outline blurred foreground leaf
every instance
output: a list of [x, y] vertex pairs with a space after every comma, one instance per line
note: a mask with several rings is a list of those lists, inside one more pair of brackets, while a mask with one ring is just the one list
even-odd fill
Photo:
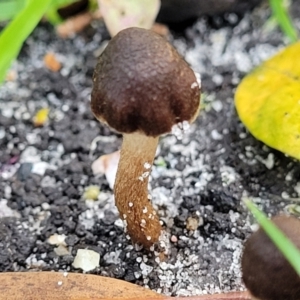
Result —
[[26, 39], [36, 26], [44, 14], [52, 0], [34, 1], [36, 0], [27, 0], [26, 5], [16, 16], [5, 28], [1, 33], [0, 38], [0, 83], [4, 80], [7, 70], [10, 66], [12, 62], [17, 56], [23, 44]]
[[160, 0], [128, 0], [124, 1], [116, 0], [98, 0], [100, 11], [104, 19], [107, 28], [111, 36], [115, 35], [120, 31], [126, 28], [131, 27], [137, 27], [149, 29], [151, 28], [154, 22], [160, 7]]
[[274, 16], [277, 22], [284, 33], [290, 40], [292, 42], [296, 42], [297, 40], [297, 32], [291, 20], [289, 15], [288, 10], [284, 3], [284, 0], [269, 0], [270, 6], [273, 12], [273, 16]]
[[25, 0], [3, 0], [1, 1], [0, 2], [0, 21], [6, 21], [11, 19], [12, 18], [25, 6], [26, 2]]
[[258, 209], [255, 204], [252, 203], [249, 199], [245, 199], [244, 201], [246, 205], [251, 212], [253, 214], [257, 221], [272, 241], [280, 251], [293, 267], [300, 277], [300, 252], [298, 249], [273, 222], [268, 219], [265, 214]]
[[51, 3], [51, 4], [45, 14], [46, 18], [51, 24], [56, 25], [61, 23], [62, 22], [62, 18], [60, 16], [58, 12], [58, 9], [69, 5], [77, 1], [75, 0], [52, 0]]
[[295, 158], [300, 159], [300, 61], [299, 57], [300, 49], [300, 41], [289, 46], [261, 65], [244, 78], [238, 87], [235, 96], [235, 103], [240, 118], [244, 124], [255, 137], [266, 144]]

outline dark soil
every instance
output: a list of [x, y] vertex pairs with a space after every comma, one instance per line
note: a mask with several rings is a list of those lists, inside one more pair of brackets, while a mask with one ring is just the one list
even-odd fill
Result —
[[[213, 18], [201, 18], [193, 25], [179, 32], [174, 32], [170, 38], [172, 42], [202, 78], [203, 95], [202, 99], [203, 108], [199, 117], [181, 141], [171, 134], [162, 138], [151, 180], [153, 201], [164, 224], [168, 242], [159, 246], [167, 248], [167, 260], [160, 263], [155, 251], [149, 253], [132, 244], [126, 237], [115, 207], [112, 192], [104, 176], [94, 176], [90, 166], [98, 156], [116, 151], [121, 146], [121, 137], [96, 121], [90, 110], [91, 77], [96, 63], [96, 53], [103, 41], [108, 40], [109, 36], [102, 22], [94, 22], [85, 31], [71, 39], [65, 40], [59, 39], [50, 25], [41, 24], [26, 42], [18, 60], [11, 69], [19, 75], [15, 81], [7, 82], [0, 88], [0, 271], [54, 270], [80, 272], [71, 265], [78, 249], [90, 249], [100, 253], [100, 266], [90, 273], [123, 279], [169, 295], [190, 295], [243, 289], [239, 264], [243, 243], [255, 227], [253, 219], [241, 201], [243, 196], [250, 197], [271, 216], [286, 209], [299, 197], [300, 166], [298, 162], [266, 146], [251, 136], [239, 120], [234, 105], [234, 91], [241, 78], [256, 65], [283, 47], [285, 39], [278, 29], [267, 29], [266, 23], [270, 13], [267, 7], [262, 6], [240, 19], [234, 14], [228, 15], [223, 23]], [[43, 64], [43, 56], [50, 51], [54, 52], [61, 61], [63, 67], [60, 72], [50, 72]], [[54, 234], [65, 235], [68, 255], [58, 256], [55, 251], [56, 246], [48, 243], [48, 238]], [[49, 122], [41, 127], [35, 128], [31, 119], [41, 107], [50, 107]], [[84, 189], [91, 185], [98, 185], [101, 191], [97, 201], [83, 200]], [[294, 1], [295, 25], [300, 28], [299, 2]], [[187, 223], [191, 218], [199, 223], [195, 231], [187, 230]], [[100, 136], [96, 149], [91, 151], [91, 141]]]

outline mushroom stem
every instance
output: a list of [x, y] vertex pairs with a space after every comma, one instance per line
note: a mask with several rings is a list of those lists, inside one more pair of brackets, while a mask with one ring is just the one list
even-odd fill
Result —
[[140, 133], [123, 134], [123, 142], [120, 154], [120, 159], [116, 176], [114, 192], [116, 205], [119, 211], [121, 219], [124, 221], [126, 230], [134, 242], [142, 243], [144, 247], [148, 248], [156, 242], [157, 242], [161, 232], [161, 226], [157, 215], [150, 201], [148, 191], [148, 179], [151, 172], [153, 161], [158, 143], [158, 137], [152, 137], [146, 136]]

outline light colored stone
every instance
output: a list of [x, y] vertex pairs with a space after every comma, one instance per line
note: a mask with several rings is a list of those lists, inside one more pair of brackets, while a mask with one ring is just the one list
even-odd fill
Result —
[[92, 250], [83, 249], [79, 249], [77, 252], [76, 256], [72, 265], [75, 268], [81, 269], [86, 272], [93, 270], [97, 267], [99, 266], [100, 260], [100, 254]]

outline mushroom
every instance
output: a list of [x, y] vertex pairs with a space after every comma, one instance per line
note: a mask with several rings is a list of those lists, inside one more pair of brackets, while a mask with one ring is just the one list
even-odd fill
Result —
[[[242, 258], [242, 273], [243, 281], [250, 292], [255, 298], [253, 299], [266, 300], [300, 300], [300, 278], [289, 262], [288, 262], [266, 234], [261, 228], [251, 236], [246, 242]], [[292, 217], [281, 215], [273, 218], [272, 220], [279, 229], [300, 249], [300, 220]]]
[[91, 96], [91, 108], [94, 115], [99, 121], [107, 124], [115, 130], [123, 134], [123, 140], [114, 188], [115, 202], [126, 229], [132, 240], [143, 245], [148, 248], [158, 241], [161, 231], [161, 225], [156, 212], [151, 203], [151, 197], [148, 192], [148, 181], [160, 135], [170, 132], [174, 125], [181, 127], [188, 122], [192, 122], [198, 115], [200, 100], [200, 87], [194, 72], [171, 45], [164, 38], [149, 30], [131, 27], [120, 31], [109, 43], [99, 58], [93, 77], [93, 88]]

